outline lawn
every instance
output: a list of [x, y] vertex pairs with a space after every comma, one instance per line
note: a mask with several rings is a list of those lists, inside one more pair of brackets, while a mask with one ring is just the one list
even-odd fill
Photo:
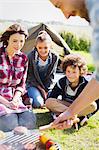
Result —
[[[59, 143], [62, 149], [63, 150], [98, 150], [99, 146], [99, 113], [98, 111], [95, 115], [90, 118], [87, 125], [79, 129], [79, 131], [77, 131], [73, 128], [65, 130], [58, 130], [52, 129], [44, 131], [42, 132], [44, 133], [48, 136], [52, 138], [54, 140]], [[43, 125], [49, 124], [52, 120], [52, 118], [49, 111], [46, 109], [34, 109], [35, 114], [36, 112], [37, 120], [37, 128]]]

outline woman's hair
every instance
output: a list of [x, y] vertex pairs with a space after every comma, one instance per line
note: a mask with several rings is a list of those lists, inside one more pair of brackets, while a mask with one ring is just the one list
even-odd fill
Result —
[[85, 58], [78, 54], [68, 54], [70, 55], [66, 55], [63, 60], [61, 65], [63, 72], [65, 72], [67, 67], [70, 66], [74, 67], [74, 69], [77, 65], [79, 67], [80, 73], [81, 75], [85, 75], [87, 72], [87, 66]]
[[35, 44], [36, 46], [38, 42], [42, 42], [47, 40], [50, 44], [52, 41], [52, 40], [49, 34], [44, 30], [43, 30], [39, 32], [35, 42]]
[[28, 35], [28, 31], [22, 26], [18, 24], [14, 24], [12, 25], [2, 34], [0, 38], [0, 42], [4, 43], [3, 44], [3, 47], [7, 47], [8, 45], [8, 41], [11, 35], [18, 33], [20, 34], [24, 34], [25, 35], [25, 39], [26, 39]]

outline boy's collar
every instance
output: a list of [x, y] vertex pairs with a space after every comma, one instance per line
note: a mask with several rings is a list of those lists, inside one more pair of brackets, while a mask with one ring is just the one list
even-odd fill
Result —
[[[79, 81], [78, 85], [80, 85], [84, 83], [84, 77], [82, 76], [79, 77]], [[66, 85], [69, 86], [72, 84], [70, 82], [67, 78], [66, 83]]]

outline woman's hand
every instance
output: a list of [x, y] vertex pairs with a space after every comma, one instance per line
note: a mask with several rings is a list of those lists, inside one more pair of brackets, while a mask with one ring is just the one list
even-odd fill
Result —
[[60, 130], [71, 128], [73, 124], [73, 120], [68, 120], [66, 121], [65, 121], [61, 123], [56, 124], [55, 127], [57, 129], [62, 129]]
[[16, 91], [11, 102], [10, 103], [10, 107], [11, 105], [12, 109], [18, 109], [19, 105], [20, 98], [22, 93], [20, 91]]
[[79, 123], [79, 118], [77, 118], [77, 115], [73, 116], [70, 117], [70, 114], [65, 112], [62, 113], [57, 117], [53, 123], [54, 127], [58, 129], [64, 129], [71, 128], [73, 124], [77, 124], [78, 121]]
[[19, 105], [19, 100], [18, 100], [14, 98], [13, 99], [10, 103], [10, 107], [13, 109], [18, 109]]
[[63, 122], [67, 120], [70, 120], [74, 118], [76, 116], [72, 116], [70, 113], [70, 111], [69, 113], [67, 109], [66, 111], [62, 113], [57, 117], [53, 123], [56, 124]]
[[5, 103], [5, 106], [11, 109], [18, 109], [18, 103], [17, 103], [13, 101], [9, 101], [11, 102], [7, 101], [9, 102]]

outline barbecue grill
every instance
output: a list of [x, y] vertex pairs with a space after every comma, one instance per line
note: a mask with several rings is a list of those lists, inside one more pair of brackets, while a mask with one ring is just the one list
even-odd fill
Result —
[[[0, 144], [2, 144], [7, 145], [8, 149], [6, 150], [23, 150], [24, 145], [28, 143], [32, 143], [36, 144], [36, 150], [46, 150], [46, 146], [40, 142], [40, 138], [39, 138], [41, 134], [40, 134], [39, 130], [28, 130], [28, 133], [26, 134], [18, 135], [13, 133], [13, 131], [11, 132], [6, 133], [6, 137], [4, 139], [0, 140]], [[61, 150], [58, 144], [56, 142], [54, 146], [56, 149], [54, 150]]]

